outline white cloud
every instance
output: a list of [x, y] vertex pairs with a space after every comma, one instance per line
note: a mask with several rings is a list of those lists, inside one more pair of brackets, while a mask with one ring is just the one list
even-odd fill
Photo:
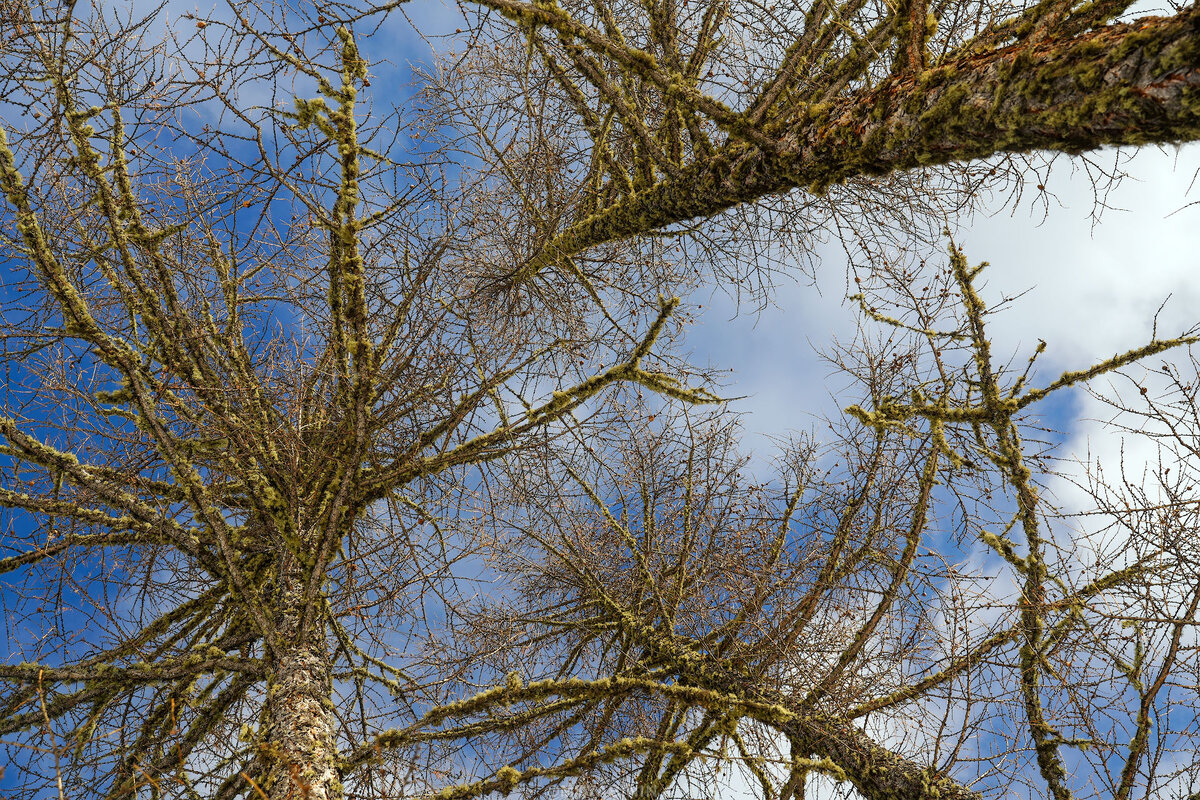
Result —
[[828, 348], [834, 338], [848, 339], [855, 333], [859, 313], [844, 301], [842, 255], [829, 246], [825, 254], [832, 268], [823, 270], [815, 286], [802, 279], [799, 283], [781, 283], [770, 307], [757, 314], [738, 310], [734, 302], [717, 290], [707, 299], [693, 300], [704, 305], [697, 313], [698, 324], [688, 333], [693, 362], [696, 366], [728, 370], [720, 395], [737, 398], [730, 408], [745, 415], [746, 436], [743, 445], [765, 456], [772, 449], [769, 439], [815, 428], [825, 416], [835, 417], [841, 408], [838, 396], [847, 381], [817, 354]]
[[[1171, 336], [1200, 322], [1200, 262], [1200, 206], [1188, 206], [1192, 181], [1200, 165], [1200, 145], [1174, 149], [1144, 149], [1121, 163], [1130, 176], [1104, 197], [1107, 209], [1094, 221], [1096, 193], [1087, 172], [1065, 157], [1058, 160], [1042, 192], [1032, 176], [1023, 201], [1014, 210], [998, 203], [964, 222], [955, 238], [971, 262], [990, 261], [984, 293], [991, 304], [1021, 294], [1005, 312], [995, 317], [991, 327], [997, 357], [1024, 360], [1042, 338], [1050, 345], [1039, 363], [1038, 381], [1047, 382], [1065, 370], [1076, 369], [1148, 342], [1157, 312], [1159, 336]], [[736, 315], [734, 305], [719, 293], [707, 301], [688, 339], [696, 365], [730, 369], [724, 396], [743, 396], [731, 408], [746, 413], [747, 447], [769, 452], [768, 438], [814, 427], [823, 415], [836, 415], [847, 399], [838, 397], [846, 381], [815, 355], [836, 337], [849, 338], [857, 322], [857, 311], [844, 301], [844, 259], [834, 247], [826, 247], [817, 285], [782, 285], [773, 306], [759, 314]], [[1054, 418], [1069, 440], [1062, 453], [1116, 458], [1122, 442], [1094, 420], [1105, 415], [1102, 405], [1082, 392], [1074, 393], [1070, 419]], [[1146, 458], [1150, 451], [1129, 452], [1126, 457]], [[1116, 152], [1101, 155], [1116, 163]]]
[[1176, 151], [1142, 150], [1123, 166], [1132, 175], [1106, 197], [1108, 208], [1093, 225], [1094, 190], [1086, 174], [1058, 164], [1046, 186], [1048, 210], [1043, 221], [1039, 196], [1014, 210], [996, 209], [991, 216], [977, 215], [958, 239], [972, 261], [989, 260], [988, 293], [992, 299], [1029, 290], [991, 329], [1001, 352], [1019, 344], [1030, 349], [1039, 337], [1048, 341], [1047, 365], [1072, 369], [1146, 342], [1156, 311], [1168, 296], [1172, 296], [1159, 317], [1159, 332], [1164, 335], [1192, 326], [1199, 318], [1200, 282], [1195, 281], [1200, 230], [1200, 206], [1187, 208], [1189, 187], [1200, 164], [1200, 148], [1193, 145]]

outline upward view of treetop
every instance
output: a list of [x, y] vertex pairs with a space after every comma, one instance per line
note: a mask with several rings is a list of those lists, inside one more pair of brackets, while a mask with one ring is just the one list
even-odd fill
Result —
[[[1144, 18], [1124, 0], [812, 0], [483, 0], [459, 4], [229, 1], [209, 8], [11, 0], [0, 4], [0, 167], [5, 389], [0, 416], [0, 562], [7, 656], [0, 665], [3, 798], [558, 798], [1158, 798], [1200, 796], [1197, 611], [1200, 606], [1200, 387], [1189, 331], [1158, 334], [1107, 360], [1060, 375], [1037, 369], [1041, 347], [1010, 357], [993, 352], [985, 266], [949, 239], [957, 218], [983, 197], [1012, 191], [1055, 150], [1090, 166], [1098, 148], [1200, 140], [1200, 11], [1194, 3]], [[849, 389], [824, 438], [798, 437], [782, 446], [770, 476], [748, 468], [718, 374], [687, 361], [692, 309], [716, 288], [752, 308], [815, 262], [815, 246], [834, 238], [850, 253], [861, 331], [851, 342], [821, 342]], [[1085, 482], [1093, 507], [1068, 518], [1044, 489], [1055, 464], [1030, 417], [1048, 395], [1122, 373], [1152, 357], [1166, 388], [1109, 398], [1163, 454], [1145, 480], [1104, 464]]]

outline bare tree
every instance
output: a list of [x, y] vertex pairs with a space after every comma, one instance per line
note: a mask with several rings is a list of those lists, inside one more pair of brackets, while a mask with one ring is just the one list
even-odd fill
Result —
[[[1014, 370], [993, 362], [985, 329], [986, 310], [974, 285], [981, 270], [952, 250], [947, 283], [931, 293], [937, 300], [896, 299], [882, 279], [861, 299], [891, 334], [876, 342], [862, 338], [836, 358], [869, 392], [825, 460], [809, 444], [790, 449], [778, 484], [757, 485], [742, 476], [728, 424], [646, 424], [638, 414], [615, 459], [582, 440], [572, 462], [553, 464], [510, 521], [506, 575], [525, 590], [522, 598], [482, 610], [472, 627], [508, 637], [492, 670], [532, 671], [541, 680], [483, 694], [453, 710], [458, 736], [465, 736], [481, 714], [510, 713], [526, 725], [541, 717], [546, 728], [534, 745], [514, 734], [509, 759], [532, 764], [549, 748], [559, 761], [569, 733], [573, 760], [549, 770], [524, 770], [519, 780], [558, 778], [612, 762], [594, 782], [639, 797], [713, 795], [729, 767], [764, 797], [801, 797], [812, 774], [823, 774], [867, 797], [1005, 795], [1026, 782], [1055, 796], [1122, 796], [1175, 788], [1196, 769], [1190, 760], [1163, 767], [1164, 753], [1194, 751], [1194, 726], [1183, 721], [1157, 732], [1157, 753], [1148, 749], [1153, 717], [1173, 713], [1164, 685], [1186, 693], [1197, 664], [1186, 634], [1195, 624], [1195, 581], [1181, 497], [1095, 511], [1130, 530], [1100, 559], [1081, 565], [1072, 550], [1091, 543], [1049, 506], [1037, 484], [1049, 466], [1023, 443], [1023, 414], [1045, 395], [1195, 339], [1160, 340], [1039, 388], [1027, 387], [1028, 366]], [[1002, 558], [1001, 576], [971, 564], [971, 542]], [[1129, 522], [1131, 514], [1176, 519], [1173, 529]], [[1094, 763], [1068, 769], [1078, 748], [1096, 750]], [[991, 750], [1029, 755], [1033, 764], [987, 757]], [[868, 733], [893, 738], [905, 732], [899, 748], [885, 747]], [[504, 790], [503, 775], [475, 791]], [[1130, 624], [1138, 632], [1135, 653], [1128, 653]], [[1013, 580], [1016, 596], [1003, 596], [1004, 578]], [[890, 294], [895, 316], [881, 311]]]
[[[11, 2], [3, 10], [4, 330], [7, 383], [0, 425], [9, 660], [1, 669], [0, 734], [21, 759], [11, 796], [344, 798], [560, 793], [653, 797], [717, 792], [733, 768], [766, 798], [801, 797], [816, 775], [873, 798], [1000, 795], [1022, 780], [1055, 796], [1152, 792], [1196, 766], [1162, 766], [1168, 747], [1184, 750], [1192, 729], [1152, 727], [1195, 660], [1188, 638], [1197, 604], [1171, 587], [1195, 571], [1184, 520], [1131, 524], [1123, 564], [1086, 573], [1064, 567], [1020, 420], [1045, 395], [1193, 340], [1163, 339], [1037, 389], [991, 356], [975, 269], [957, 249], [932, 277], [886, 260], [891, 245], [938, 239], [946, 216], [1025, 169], [1023, 152], [1196, 139], [1197, 12], [1119, 23], [1124, 3], [823, 3], [784, 9], [748, 2], [565, 5], [484, 0], [407, 100], [396, 86], [373, 87], [372, 34], [402, 6], [232, 4], [210, 14], [136, 16], [132, 10]], [[833, 357], [863, 389], [833, 442], [787, 448], [778, 480], [756, 485], [739, 472], [735, 425], [697, 408], [719, 398], [673, 346], [687, 318], [678, 296], [713, 278], [756, 301], [823, 236], [868, 253], [877, 267], [859, 296], [869, 334]], [[1016, 598], [991, 598], [954, 559], [975, 539], [1001, 558], [1019, 586]], [[1102, 787], [1077, 789], [1063, 752], [1090, 743]], [[896, 719], [915, 713], [911, 741], [897, 741]], [[999, 740], [1016, 763], [984, 763]]]

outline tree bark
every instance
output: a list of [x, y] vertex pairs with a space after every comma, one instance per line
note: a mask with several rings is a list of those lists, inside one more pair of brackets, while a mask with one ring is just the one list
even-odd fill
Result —
[[771, 723], [786, 735], [791, 743], [794, 756], [807, 754], [829, 761], [867, 800], [981, 800], [981, 794], [963, 785], [947, 774], [941, 774], [892, 751], [875, 741], [848, 721], [839, 720], [814, 709], [799, 706], [774, 689], [765, 688], [746, 676], [723, 667], [712, 665], [704, 671], [684, 671], [680, 676], [683, 683], [726, 693], [733, 693], [766, 705], [778, 706], [787, 712], [787, 716]]
[[344, 795], [337, 760], [332, 701], [331, 658], [320, 614], [307, 630], [301, 630], [304, 605], [305, 571], [292, 554], [281, 557], [280, 580], [280, 612], [277, 619], [280, 657], [269, 682], [264, 710], [262, 788], [271, 800], [342, 800]]
[[518, 281], [590, 247], [718, 213], [739, 204], [799, 187], [818, 192], [853, 177], [984, 158], [997, 153], [1045, 149], [1080, 152], [1110, 145], [1184, 142], [1200, 139], [1200, 8], [1194, 6], [1175, 16], [1148, 18], [1067, 38], [1051, 38], [953, 58], [919, 74], [899, 76], [830, 103], [804, 107], [795, 119], [767, 119], [765, 127], [777, 144], [771, 151], [737, 140], [710, 157], [567, 228], [515, 273]]
[[958, 783], [948, 776], [938, 774], [892, 752], [849, 724], [842, 724], [815, 716], [810, 716], [785, 724], [784, 730], [797, 748], [829, 760], [841, 770], [862, 796], [871, 800], [925, 800], [932, 797], [941, 800], [982, 800], [980, 794]]

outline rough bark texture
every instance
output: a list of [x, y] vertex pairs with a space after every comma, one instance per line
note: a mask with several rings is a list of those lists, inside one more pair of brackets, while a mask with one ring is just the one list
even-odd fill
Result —
[[263, 753], [265, 764], [263, 788], [271, 800], [341, 800], [344, 795], [336, 760], [330, 656], [321, 626], [315, 625], [303, 636], [300, 629], [303, 611], [303, 571], [291, 556], [286, 556], [281, 571], [281, 612], [277, 623], [281, 647], [281, 657], [270, 682], [264, 710]]
[[795, 744], [813, 754], [830, 761], [843, 771], [846, 777], [864, 797], [874, 800], [923, 800], [928, 797], [943, 800], [980, 800], [981, 795], [952, 780], [949, 776], [937, 774], [928, 768], [922, 767], [888, 750], [854, 727], [813, 716], [783, 726], [784, 730]]
[[799, 119], [768, 119], [766, 126], [778, 143], [773, 152], [738, 141], [714, 156], [569, 227], [520, 270], [517, 277], [529, 277], [560, 259], [592, 246], [717, 213], [741, 203], [800, 186], [816, 192], [852, 177], [981, 158], [997, 153], [1050, 149], [1077, 153], [1107, 145], [1181, 142], [1200, 139], [1200, 9], [1194, 6], [1178, 15], [1104, 27], [1088, 34], [960, 56], [914, 76], [896, 77], [841, 101], [805, 109]]
[[771, 724], [787, 736], [792, 745], [793, 756], [814, 756], [831, 764], [866, 798], [874, 800], [981, 800], [982, 795], [959, 783], [950, 775], [937, 773], [927, 767], [889, 750], [849, 722], [832, 718], [816, 709], [799, 704], [776, 690], [764, 687], [755, 679], [717, 664], [710, 664], [702, 669], [690, 668], [681, 672], [680, 677], [683, 684], [736, 695], [766, 706], [775, 706], [783, 711]]

